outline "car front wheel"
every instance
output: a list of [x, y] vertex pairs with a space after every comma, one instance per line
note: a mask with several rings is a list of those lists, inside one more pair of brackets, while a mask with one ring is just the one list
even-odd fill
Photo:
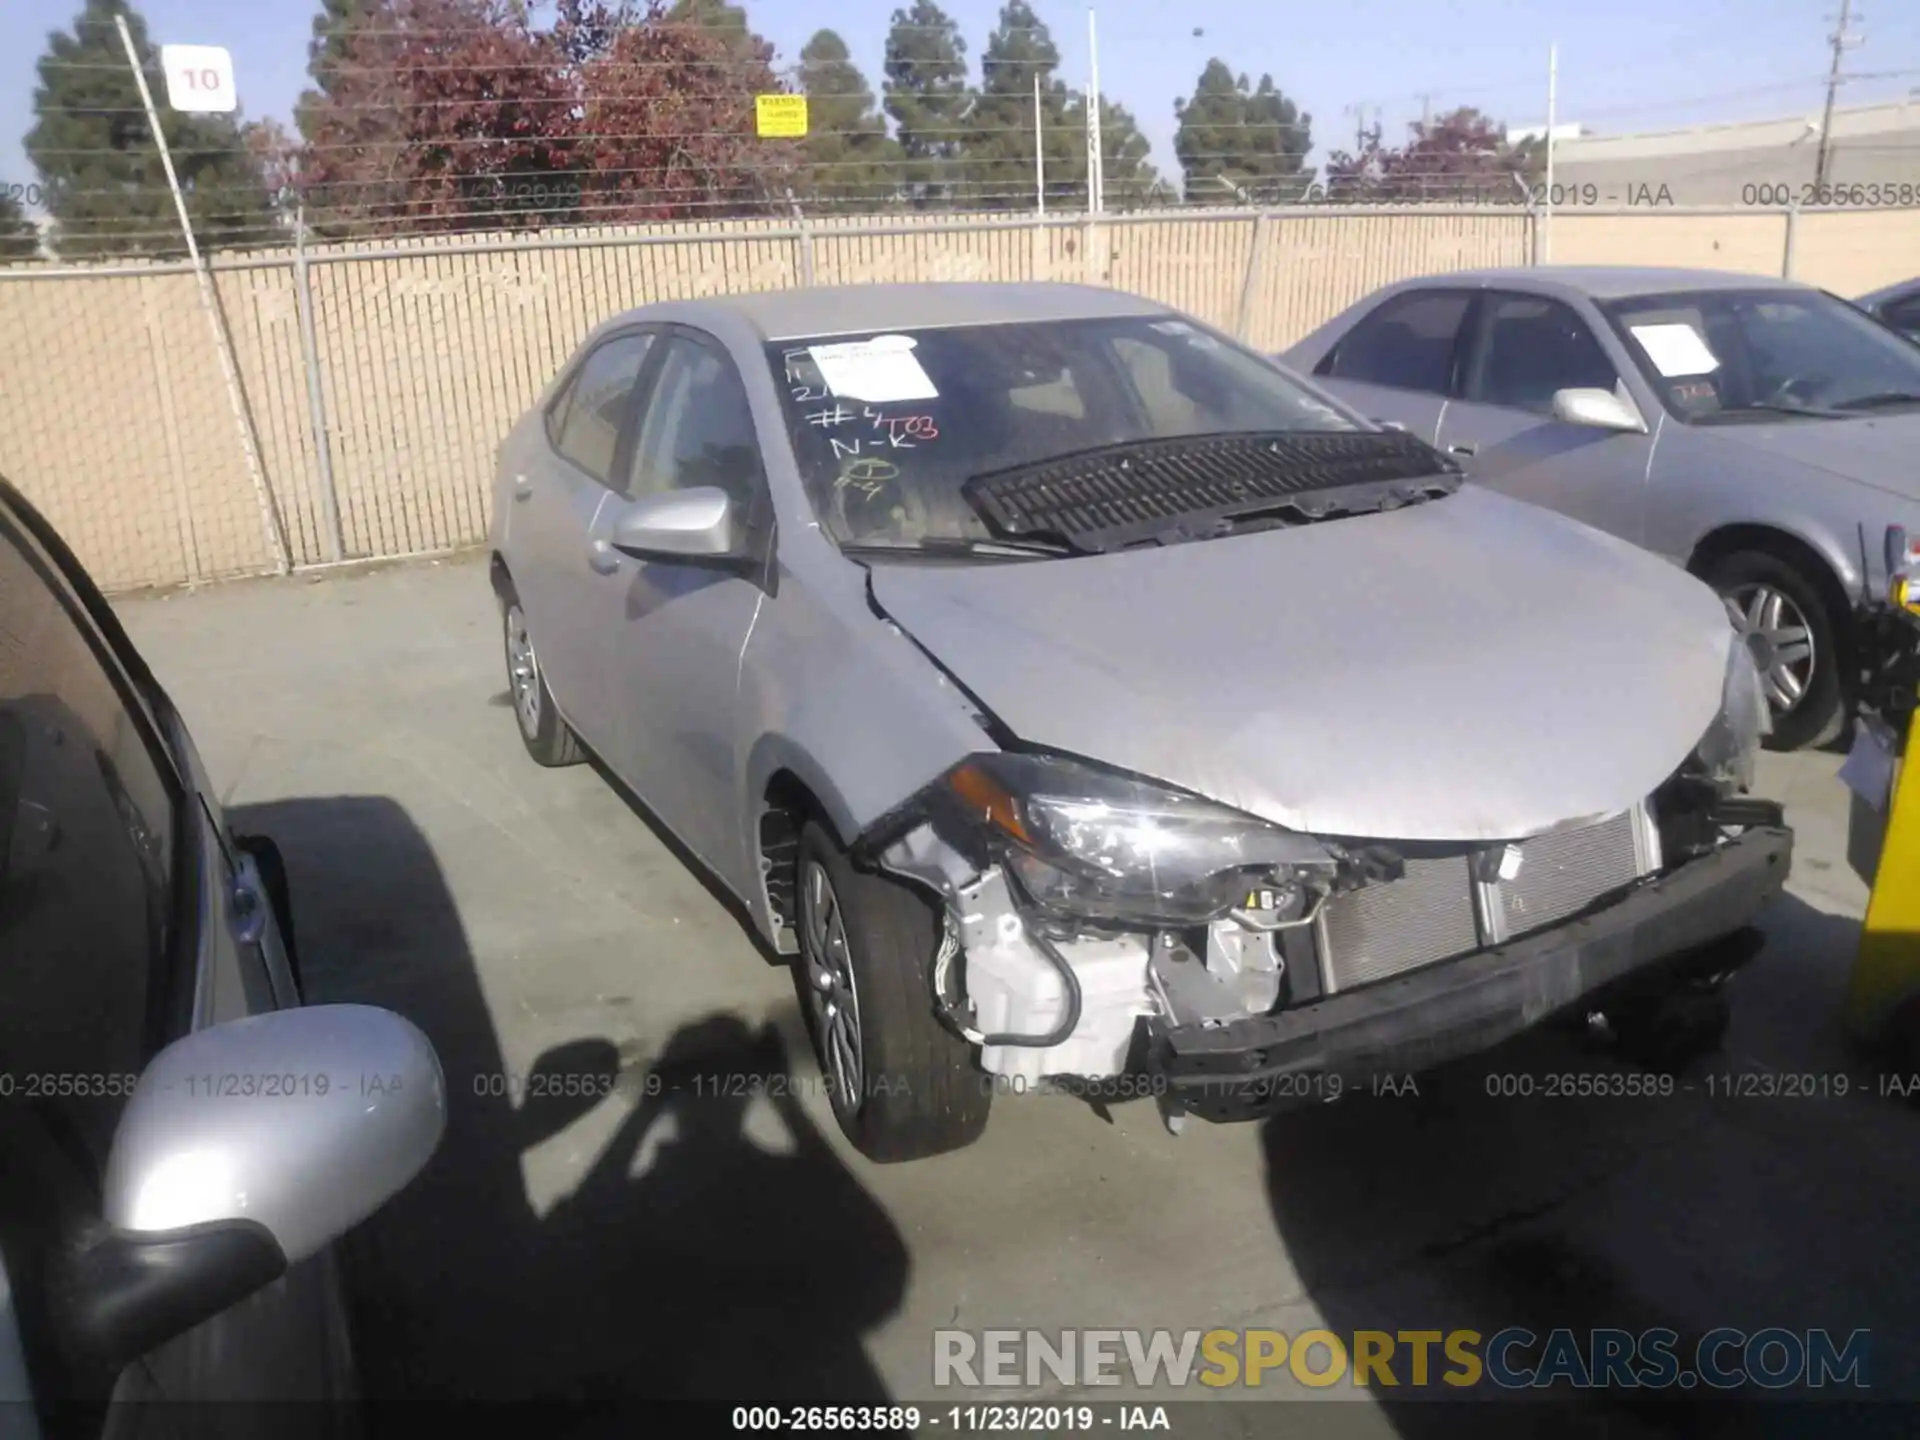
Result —
[[820, 824], [810, 821], [802, 830], [798, 859], [799, 958], [796, 975], [836, 1120], [852, 1144], [871, 1161], [892, 1162], [923, 1158], [968, 1146], [983, 1132], [991, 1099], [988, 1078], [973, 1065], [970, 1045], [944, 1026], [933, 1011], [932, 964], [940, 936], [933, 905], [904, 884], [854, 867], [846, 853]]
[[1840, 628], [1821, 587], [1790, 562], [1763, 551], [1742, 551], [1724, 557], [1709, 567], [1705, 577], [1720, 595], [1737, 634], [1753, 654], [1772, 713], [1773, 731], [1765, 743], [1770, 750], [1795, 750], [1827, 741], [1838, 732], [1845, 704]]

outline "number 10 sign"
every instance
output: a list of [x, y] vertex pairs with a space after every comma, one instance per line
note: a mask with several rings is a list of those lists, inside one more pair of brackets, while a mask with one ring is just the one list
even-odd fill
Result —
[[193, 45], [162, 45], [161, 56], [166, 82], [168, 104], [176, 111], [206, 113], [231, 113], [237, 106], [232, 57], [224, 47]]

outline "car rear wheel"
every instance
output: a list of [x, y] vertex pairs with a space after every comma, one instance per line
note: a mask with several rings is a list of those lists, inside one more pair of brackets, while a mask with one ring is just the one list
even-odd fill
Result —
[[542, 766], [555, 767], [576, 764], [585, 757], [573, 732], [560, 715], [545, 682], [522, 607], [516, 597], [508, 595], [503, 608], [503, 636], [510, 695], [520, 735], [530, 756]]
[[1742, 551], [1723, 557], [1708, 567], [1705, 577], [1722, 598], [1737, 634], [1753, 654], [1772, 713], [1773, 731], [1765, 743], [1770, 750], [1795, 750], [1827, 741], [1839, 732], [1845, 701], [1840, 633], [1832, 607], [1820, 585], [1789, 561], [1763, 551]]
[[973, 1066], [971, 1047], [943, 1025], [933, 1011], [932, 964], [938, 942], [938, 923], [931, 904], [902, 883], [857, 869], [831, 835], [815, 821], [802, 830], [798, 859], [799, 956], [796, 974], [836, 1121], [861, 1154], [880, 1163], [918, 1159], [965, 1147], [978, 1138], [985, 1126], [991, 1099], [986, 1077]]

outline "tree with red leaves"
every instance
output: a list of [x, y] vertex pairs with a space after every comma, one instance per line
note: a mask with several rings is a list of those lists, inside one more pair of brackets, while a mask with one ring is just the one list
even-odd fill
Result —
[[599, 222], [677, 219], [715, 219], [782, 208], [800, 155], [793, 142], [761, 139], [756, 134], [755, 96], [785, 90], [772, 69], [773, 47], [747, 29], [739, 8], [706, 0], [682, 0], [670, 10], [656, 0], [640, 20], [609, 28], [605, 50], [579, 66], [580, 108], [578, 154], [584, 210]]
[[1430, 122], [1413, 122], [1409, 142], [1400, 148], [1381, 147], [1376, 136], [1359, 152], [1334, 151], [1326, 166], [1328, 200], [1343, 203], [1513, 202], [1538, 168], [1532, 143], [1510, 147], [1499, 124], [1472, 107], [1461, 107]]
[[743, 11], [720, 0], [655, 0], [637, 13], [632, 0], [559, 0], [551, 29], [534, 29], [524, 0], [354, 0], [313, 58], [319, 88], [307, 96], [300, 117], [308, 137], [300, 189], [316, 229], [325, 234], [382, 234], [716, 217], [782, 206], [794, 145], [756, 137], [754, 96], [782, 89], [772, 70], [772, 48], [747, 28]]
[[519, 0], [377, 0], [361, 7], [337, 36], [336, 59], [316, 57], [330, 72], [301, 115], [308, 137], [299, 185], [316, 228], [323, 234], [383, 234], [541, 224], [571, 218], [578, 200], [572, 175], [578, 103], [572, 74], [552, 35], [533, 30]]

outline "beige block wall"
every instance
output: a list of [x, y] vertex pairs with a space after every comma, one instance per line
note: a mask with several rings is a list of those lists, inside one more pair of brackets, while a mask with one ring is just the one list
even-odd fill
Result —
[[[569, 234], [568, 240], [631, 242], [483, 250], [439, 239], [312, 252], [310, 290], [327, 436], [346, 557], [400, 556], [457, 547], [485, 537], [494, 448], [589, 329], [610, 314], [649, 301], [799, 285], [822, 284], [1043, 278], [1110, 285], [1165, 301], [1231, 331], [1246, 317], [1246, 339], [1260, 349], [1281, 349], [1384, 283], [1424, 273], [1527, 262], [1531, 242], [1525, 213], [1508, 208], [1481, 213], [1243, 214], [1053, 219], [955, 229], [954, 217], [888, 216], [885, 234], [860, 219], [813, 221], [805, 243], [774, 220]], [[0, 467], [43, 509], [105, 588], [120, 590], [272, 571], [274, 554], [193, 275], [171, 272], [37, 276], [27, 267], [0, 279]], [[219, 271], [215, 280], [267, 482], [296, 567], [328, 559], [320, 451], [309, 406], [292, 256], [278, 253], [269, 267]], [[1778, 214], [1561, 214], [1552, 221], [1553, 262], [1700, 265], [1778, 275], [1786, 255], [1786, 220]], [[1795, 275], [1850, 295], [1920, 270], [1920, 211], [1801, 215], [1794, 238]]]

